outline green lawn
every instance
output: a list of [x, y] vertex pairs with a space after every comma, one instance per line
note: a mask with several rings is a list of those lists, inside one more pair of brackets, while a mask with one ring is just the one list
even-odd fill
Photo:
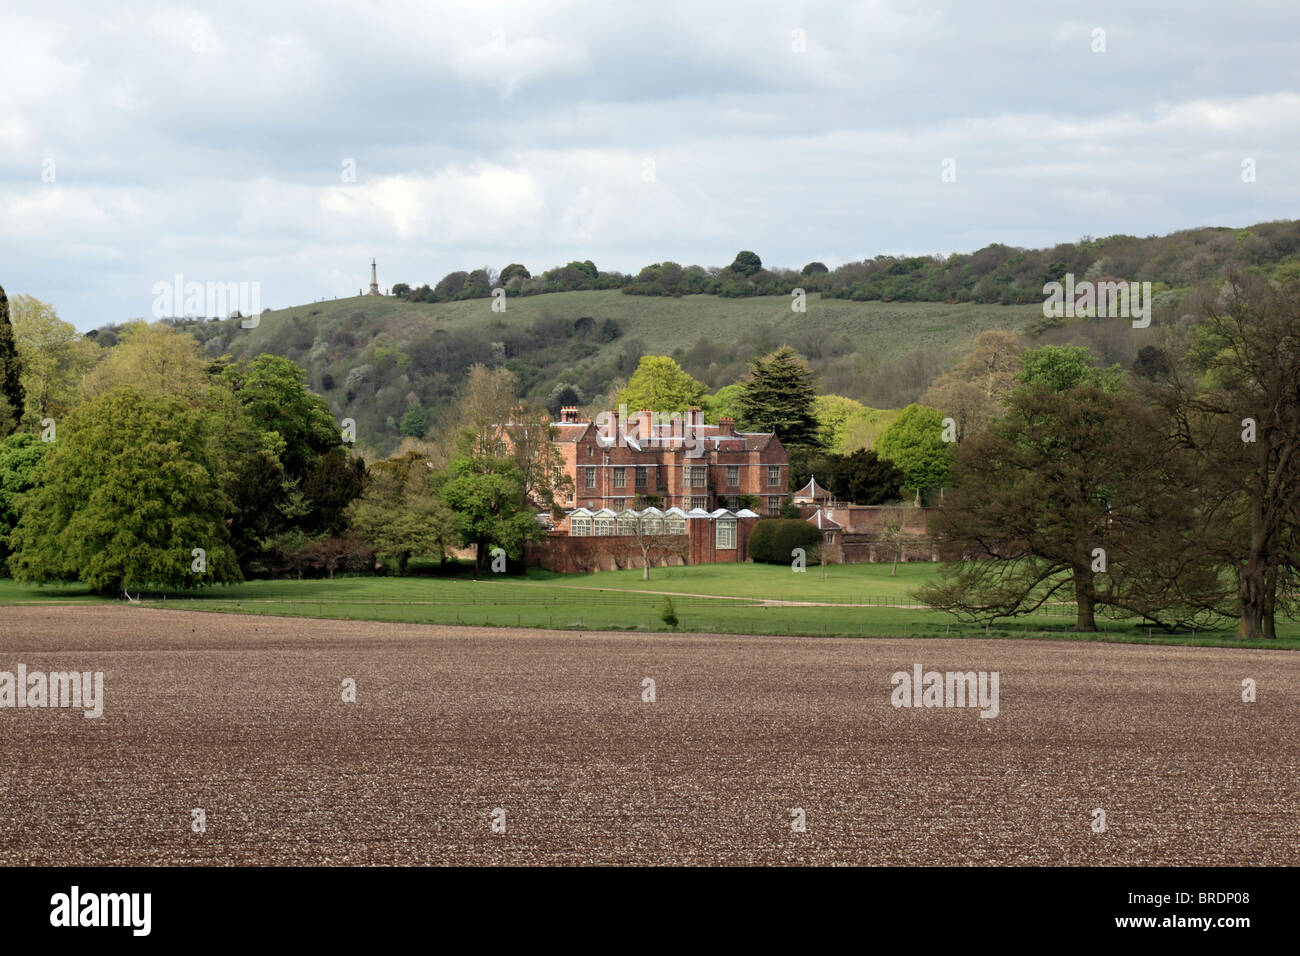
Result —
[[[828, 568], [825, 580], [816, 566], [799, 575], [785, 567], [757, 565], [709, 565], [653, 570], [650, 582], [641, 582], [639, 570], [581, 575], [557, 575], [533, 570], [528, 576], [475, 581], [467, 577], [341, 577], [333, 580], [257, 581], [194, 592], [147, 593], [141, 601], [150, 606], [239, 613], [452, 624], [650, 631], [669, 631], [661, 618], [667, 597], [646, 591], [672, 591], [680, 631], [781, 635], [828, 635], [874, 637], [1040, 637], [1163, 644], [1300, 649], [1300, 627], [1288, 622], [1279, 641], [1239, 642], [1229, 629], [1192, 635], [1148, 636], [1147, 628], [1111, 620], [1099, 621], [1104, 630], [1096, 635], [1072, 634], [1073, 608], [1068, 605], [989, 628], [960, 624], [945, 612], [899, 606], [914, 603], [908, 592], [937, 573], [937, 565], [916, 563], [899, 566], [897, 578], [890, 575], [890, 565], [841, 565]], [[57, 604], [114, 601], [75, 587], [34, 587], [0, 579], [0, 604]], [[824, 601], [830, 606], [761, 606], [763, 600]]]

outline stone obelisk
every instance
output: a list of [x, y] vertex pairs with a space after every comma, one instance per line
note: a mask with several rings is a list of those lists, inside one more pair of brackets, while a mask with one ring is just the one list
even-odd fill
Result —
[[377, 284], [376, 263], [372, 257], [372, 277], [369, 290], [368, 295], [381, 295]]

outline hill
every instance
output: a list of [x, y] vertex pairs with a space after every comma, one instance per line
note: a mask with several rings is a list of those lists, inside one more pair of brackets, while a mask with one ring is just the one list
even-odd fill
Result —
[[[1102, 363], [1130, 364], [1142, 346], [1156, 342], [1156, 327], [1183, 321], [1179, 304], [1188, 287], [1219, 278], [1230, 264], [1279, 280], [1300, 275], [1300, 221], [1280, 221], [1243, 228], [1205, 227], [1158, 237], [1113, 236], [1029, 251], [996, 243], [971, 254], [904, 258], [884, 255], [832, 269], [811, 262], [801, 271], [763, 268], [757, 255], [743, 251], [727, 269], [652, 263], [635, 276], [600, 271], [588, 259], [531, 276], [522, 265], [450, 274], [434, 286], [395, 285], [404, 297], [349, 297], [265, 312], [255, 329], [242, 329], [238, 320], [169, 319], [197, 336], [211, 355], [247, 358], [264, 351], [288, 357], [307, 368], [311, 387], [327, 398], [336, 416], [356, 419], [360, 446], [385, 455], [409, 434], [439, 420], [473, 363], [507, 366], [518, 376], [526, 399], [557, 405], [559, 386], [572, 386], [587, 404], [604, 403], [645, 354], [669, 354], [714, 391], [739, 379], [751, 357], [787, 343], [799, 349], [819, 376], [821, 392], [846, 396], [877, 408], [899, 407], [919, 398], [931, 381], [986, 328], [1013, 329], [1029, 344], [1086, 343]], [[1154, 284], [1154, 327], [1137, 331], [1122, 323], [1043, 318], [1043, 284], [1068, 272], [1085, 279], [1114, 275]], [[790, 288], [807, 289], [807, 312], [791, 311]], [[492, 311], [494, 284], [506, 293], [504, 313]], [[98, 341], [112, 344], [111, 326]]]
[[446, 408], [471, 364], [506, 365], [518, 375], [526, 398], [544, 402], [557, 382], [575, 384], [589, 402], [605, 396], [634, 370], [641, 354], [669, 354], [714, 390], [743, 375], [750, 357], [787, 343], [801, 350], [820, 377], [823, 391], [845, 395], [882, 408], [914, 401], [948, 361], [965, 351], [978, 332], [993, 327], [1020, 330], [1041, 317], [1041, 307], [930, 303], [879, 303], [809, 297], [806, 313], [792, 313], [788, 296], [724, 298], [704, 294], [679, 298], [631, 296], [612, 291], [563, 292], [508, 300], [505, 313], [491, 312], [491, 300], [477, 299], [437, 304], [409, 302], [389, 297], [351, 297], [263, 313], [256, 329], [241, 330], [238, 320], [200, 322], [188, 327], [214, 356], [226, 353], [239, 360], [265, 352], [289, 357], [307, 368], [311, 387], [327, 398], [336, 416], [356, 419], [360, 444], [384, 454], [401, 441], [400, 422], [409, 408], [419, 405], [433, 421]]

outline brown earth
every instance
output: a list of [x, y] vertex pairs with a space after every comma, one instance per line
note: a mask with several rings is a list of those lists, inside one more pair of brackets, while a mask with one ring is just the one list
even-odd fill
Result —
[[[251, 617], [119, 607], [0, 608], [0, 670], [103, 670], [106, 705], [98, 721], [67, 710], [0, 709], [0, 864], [540, 864], [544, 863], [1117, 864], [1300, 864], [1300, 653], [1022, 641], [784, 639], [728, 636], [646, 636]], [[972, 709], [894, 709], [889, 675], [919, 662], [928, 669], [999, 671], [1001, 714], [984, 720]], [[1244, 677], [1258, 681], [1258, 703], [1240, 701]], [[341, 702], [341, 680], [356, 679], [357, 703]], [[192, 808], [206, 810], [206, 833], [191, 832]], [[644, 677], [656, 680], [657, 702], [641, 702]], [[506, 810], [506, 833], [491, 832], [493, 808]], [[792, 832], [790, 810], [806, 812], [807, 832]], [[1094, 807], [1106, 810], [1107, 832], [1091, 831]]]

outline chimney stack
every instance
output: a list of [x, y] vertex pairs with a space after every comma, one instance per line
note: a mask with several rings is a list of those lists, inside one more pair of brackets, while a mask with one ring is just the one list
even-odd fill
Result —
[[721, 436], [732, 437], [735, 435], [735, 420], [731, 417], [723, 417], [719, 419], [719, 433]]
[[638, 440], [645, 441], [649, 440], [652, 436], [653, 411], [643, 409], [636, 412], [637, 422], [637, 434]]
[[577, 406], [563, 406], [561, 409], [561, 422], [570, 423], [576, 423], [578, 420], [578, 410]]

